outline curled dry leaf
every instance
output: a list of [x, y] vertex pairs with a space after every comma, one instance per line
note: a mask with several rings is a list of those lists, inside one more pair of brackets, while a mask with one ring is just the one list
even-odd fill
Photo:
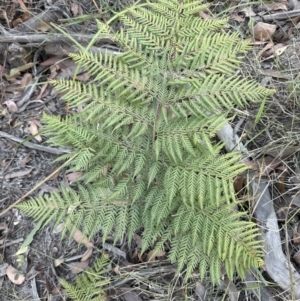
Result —
[[29, 73], [25, 73], [22, 78], [20, 83], [21, 85], [21, 89], [24, 89], [32, 80], [32, 75]]
[[88, 266], [89, 264], [89, 260], [85, 260], [87, 261], [83, 261], [72, 263], [70, 265], [71, 267], [71, 271], [73, 274], [77, 274], [84, 271]]
[[159, 258], [159, 257], [163, 257], [166, 253], [165, 251], [155, 252], [155, 250], [152, 250], [148, 252], [147, 256], [147, 260], [148, 262], [150, 261], [154, 261], [156, 257]]
[[40, 141], [41, 143], [42, 139], [40, 135], [37, 135], [39, 131], [38, 132], [38, 128], [35, 122], [31, 121], [28, 121], [29, 125], [30, 125], [29, 130], [30, 132], [39, 143]]
[[73, 237], [73, 238], [76, 242], [84, 244], [87, 248], [92, 248], [93, 246], [93, 245], [81, 231], [77, 229], [74, 234]]
[[202, 11], [200, 13], [200, 17], [205, 20], [207, 20], [211, 19], [211, 16], [206, 13]]
[[113, 272], [118, 275], [120, 274], [120, 267], [121, 266], [117, 265], [113, 268]]
[[78, 15], [82, 15], [83, 13], [82, 7], [81, 7], [77, 1], [73, 1], [71, 5], [71, 8], [70, 8], [73, 15], [75, 18]]
[[38, 100], [43, 99], [41, 98], [47, 94], [45, 93], [47, 86], [48, 88], [48, 83], [47, 83], [43, 85], [38, 96], [37, 96], [35, 100]]
[[8, 108], [9, 111], [13, 113], [16, 112], [18, 112], [18, 108], [14, 101], [8, 100], [4, 102]]
[[21, 285], [25, 280], [25, 276], [22, 274], [12, 266], [10, 265], [9, 265], [6, 270], [6, 274], [11, 282], [17, 285]]
[[87, 82], [89, 80], [90, 76], [91, 75], [87, 72], [83, 72], [85, 73], [82, 73], [76, 76], [76, 78], [78, 81]]
[[20, 163], [20, 165], [23, 169], [25, 167], [28, 162], [30, 162], [31, 158], [31, 153], [28, 153], [22, 160]]
[[288, 47], [288, 45], [284, 46], [285, 45], [281, 43], [272, 47], [263, 53], [262, 56], [266, 58], [267, 59], [273, 58], [273, 57], [282, 55], [284, 52]]
[[272, 48], [274, 45], [275, 44], [271, 41], [269, 41], [264, 47], [264, 48], [259, 51], [257, 56], [259, 57], [261, 56], [265, 56], [265, 54], [268, 50], [272, 49]]
[[54, 267], [57, 267], [62, 264], [65, 260], [64, 258], [58, 258], [54, 260], [53, 263]]
[[255, 39], [255, 40], [262, 41], [266, 41], [270, 40], [270, 39], [275, 32], [276, 30], [276, 25], [274, 25], [262, 22], [258, 22], [253, 28], [253, 35]]

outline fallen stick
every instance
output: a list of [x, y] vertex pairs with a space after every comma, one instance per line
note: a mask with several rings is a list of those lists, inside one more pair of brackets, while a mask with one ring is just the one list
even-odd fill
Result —
[[265, 15], [261, 16], [250, 17], [257, 21], [266, 21], [281, 20], [285, 20], [290, 19], [295, 17], [300, 16], [300, 10], [298, 9], [299, 10], [287, 11], [280, 12], [278, 13]]
[[63, 154], [70, 153], [71, 151], [70, 149], [58, 148], [54, 148], [28, 142], [22, 139], [18, 138], [14, 136], [1, 131], [0, 132], [0, 137], [6, 138], [19, 143], [29, 148], [34, 149], [41, 151], [50, 153], [58, 155]]

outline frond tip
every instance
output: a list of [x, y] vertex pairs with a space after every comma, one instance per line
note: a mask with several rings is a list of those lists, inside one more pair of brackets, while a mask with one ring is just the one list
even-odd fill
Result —
[[[237, 201], [233, 185], [234, 178], [248, 168], [239, 162], [239, 153], [221, 154], [223, 145], [216, 143], [213, 137], [226, 121], [228, 114], [239, 108], [245, 108], [251, 101], [262, 102], [273, 92], [248, 79], [236, 77], [235, 71], [240, 65], [243, 56], [249, 49], [249, 41], [242, 41], [237, 33], [224, 33], [223, 29], [228, 20], [203, 20], [197, 15], [205, 6], [199, 1], [159, 0], [154, 3], [136, 5], [120, 14], [120, 21], [124, 23], [119, 32], [111, 34], [112, 41], [120, 46], [121, 53], [117, 54], [107, 51], [99, 54], [85, 51], [70, 55], [80, 68], [90, 73], [91, 81], [87, 83], [66, 80], [52, 81], [56, 89], [61, 92], [71, 110], [76, 109], [80, 106], [81, 110], [63, 119], [57, 117], [45, 115], [43, 119], [45, 126], [44, 134], [50, 136], [49, 142], [54, 145], [72, 147], [79, 155], [69, 165], [70, 169], [82, 172], [77, 189], [62, 188], [61, 192], [42, 197], [17, 205], [25, 213], [37, 219], [43, 219], [44, 223], [65, 221], [66, 225], [81, 229], [89, 238], [101, 230], [104, 240], [113, 233], [115, 242], [127, 235], [130, 241], [137, 230], [143, 231], [143, 252], [149, 248], [164, 249], [167, 242], [172, 246], [168, 259], [178, 264], [179, 271], [186, 268], [188, 278], [197, 268], [202, 279], [208, 269], [213, 282], [219, 282], [223, 267], [231, 280], [235, 271], [242, 277], [248, 268], [261, 266], [263, 254], [256, 225], [246, 219], [246, 212], [236, 212]], [[111, 32], [105, 23], [98, 22], [99, 29], [98, 36]], [[83, 298], [71, 285], [68, 290], [74, 293], [74, 298]]]
[[61, 282], [68, 296], [74, 301], [87, 301], [91, 300], [96, 301], [105, 301], [107, 300], [104, 288], [110, 283], [110, 279], [102, 276], [105, 271], [106, 271], [106, 267], [109, 261], [108, 255], [104, 254], [94, 263], [94, 267], [89, 269], [82, 275], [77, 277], [75, 285], [73, 285], [65, 280], [61, 278]]

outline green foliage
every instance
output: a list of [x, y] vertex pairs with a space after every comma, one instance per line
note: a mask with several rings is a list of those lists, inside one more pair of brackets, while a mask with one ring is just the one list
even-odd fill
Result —
[[[99, 33], [112, 33], [112, 42], [121, 46], [122, 54], [116, 54], [109, 51], [95, 54], [88, 51], [69, 55], [80, 66], [86, 68], [92, 79], [87, 83], [70, 80], [51, 81], [64, 94], [64, 98], [74, 113], [64, 118], [44, 115], [45, 130], [51, 144], [57, 146], [73, 146], [73, 152], [59, 158], [64, 160], [78, 153], [70, 166], [70, 170], [83, 172], [76, 191], [69, 187], [45, 197], [40, 197], [17, 206], [27, 214], [37, 219], [43, 219], [45, 223], [65, 221], [65, 229], [81, 228], [89, 238], [101, 229], [104, 241], [112, 232], [116, 242], [126, 234], [131, 242], [135, 231], [142, 231], [143, 243], [142, 252], [155, 246], [158, 251], [165, 248], [167, 242], [171, 243], [169, 260], [178, 264], [178, 272], [186, 268], [188, 278], [197, 267], [202, 279], [208, 269], [213, 282], [219, 282], [223, 266], [231, 280], [235, 271], [243, 278], [246, 269], [262, 265], [262, 250], [255, 224], [247, 220], [246, 213], [237, 211], [237, 202], [233, 186], [233, 179], [247, 168], [239, 162], [239, 154], [235, 152], [222, 154], [222, 145], [216, 142], [215, 135], [235, 108], [245, 108], [250, 101], [262, 102], [273, 92], [248, 79], [239, 78], [234, 72], [238, 69], [243, 56], [249, 49], [249, 41], [242, 41], [237, 33], [231, 34], [225, 31], [227, 20], [203, 20], [196, 15], [207, 6], [196, 1], [161, 0], [151, 4], [135, 6], [124, 11], [119, 17], [123, 25], [118, 33], [112, 32], [107, 24], [99, 23]], [[82, 109], [75, 113], [79, 105]]]
[[75, 285], [73, 285], [62, 278], [60, 281], [64, 288], [68, 296], [74, 301], [90, 301], [88, 300], [97, 301], [106, 301], [106, 295], [104, 291], [105, 286], [110, 283], [110, 279], [103, 276], [106, 267], [109, 261], [109, 257], [104, 254], [97, 260], [92, 268], [88, 269], [83, 275], [77, 277]]

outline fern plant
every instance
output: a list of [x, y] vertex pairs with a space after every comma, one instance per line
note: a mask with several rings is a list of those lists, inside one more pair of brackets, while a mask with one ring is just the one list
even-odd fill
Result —
[[126, 234], [130, 243], [137, 230], [142, 232], [142, 253], [154, 246], [158, 251], [164, 249], [168, 241], [172, 247], [168, 254], [170, 261], [177, 263], [179, 272], [185, 269], [187, 278], [198, 268], [202, 279], [209, 269], [212, 282], [219, 282], [223, 267], [231, 280], [235, 271], [242, 277], [247, 269], [261, 266], [263, 253], [255, 224], [248, 220], [245, 212], [237, 212], [236, 207], [237, 201], [233, 186], [233, 179], [247, 168], [239, 162], [241, 156], [236, 152], [224, 154], [222, 150], [223, 146], [213, 137], [236, 108], [245, 108], [248, 103], [254, 101], [261, 102], [273, 92], [250, 80], [235, 75], [242, 59], [249, 49], [249, 41], [242, 41], [237, 33], [226, 33], [227, 19], [215, 20], [203, 20], [197, 14], [207, 7], [199, 1], [160, 0], [156, 2], [133, 6], [118, 15], [123, 25], [119, 32], [113, 32], [107, 23], [98, 22], [99, 28], [98, 36], [110, 34], [113, 43], [119, 45], [123, 51], [119, 55], [109, 52], [95, 54], [87, 50], [69, 55], [79, 66], [83, 67], [90, 73], [92, 80], [88, 83], [71, 80], [51, 81], [62, 94], [70, 109], [82, 106], [80, 111], [64, 118], [46, 115], [43, 118], [45, 125], [44, 133], [50, 136], [49, 141], [54, 146], [72, 146], [73, 151], [58, 158], [64, 160], [78, 154], [70, 165], [70, 171], [82, 171], [83, 175], [78, 182], [78, 189], [68, 188], [45, 197], [39, 197], [17, 206], [26, 213], [37, 219], [43, 219], [45, 225], [52, 221], [65, 222], [65, 231], [71, 229], [71, 234], [79, 227], [90, 238], [101, 229], [104, 241], [112, 232], [116, 242]]
[[96, 301], [107, 301], [106, 294], [104, 288], [110, 283], [110, 279], [102, 275], [105, 273], [105, 268], [109, 261], [108, 255], [104, 254], [94, 263], [93, 267], [84, 272], [84, 274], [76, 277], [76, 282], [74, 285], [70, 283], [63, 279], [60, 280], [60, 281], [64, 288], [68, 296], [74, 301], [87, 301], [91, 300]]

